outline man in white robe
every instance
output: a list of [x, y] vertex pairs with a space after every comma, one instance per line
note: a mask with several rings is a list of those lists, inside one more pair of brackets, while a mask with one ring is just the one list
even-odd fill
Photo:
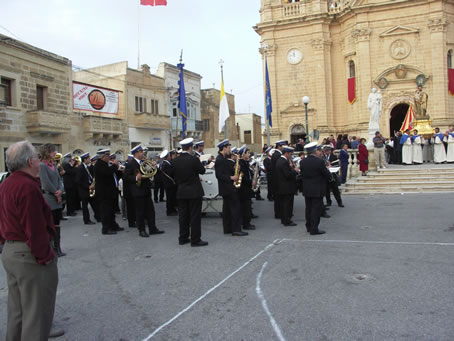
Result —
[[446, 152], [443, 141], [445, 137], [443, 133], [441, 133], [439, 128], [435, 128], [434, 141], [434, 162], [438, 164], [438, 163], [442, 163], [446, 162], [447, 158], [446, 157]]
[[415, 129], [413, 132], [413, 136], [411, 137], [412, 141], [412, 149], [413, 163], [418, 164], [422, 164], [423, 162], [423, 158], [422, 147], [423, 139], [424, 138], [419, 135], [418, 136], [418, 131]]
[[454, 128], [452, 127], [450, 128], [449, 129], [447, 139], [448, 144], [447, 155], [447, 162], [454, 162]]
[[402, 163], [407, 165], [411, 165], [413, 163], [412, 150], [412, 141], [409, 135], [411, 130], [407, 129], [402, 136], [400, 140], [400, 144], [402, 145]]

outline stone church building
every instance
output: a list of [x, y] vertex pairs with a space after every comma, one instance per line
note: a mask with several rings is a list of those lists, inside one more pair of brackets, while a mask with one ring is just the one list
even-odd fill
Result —
[[449, 92], [454, 93], [453, 57], [454, 43], [454, 0], [448, 0], [284, 0], [261, 0], [261, 20], [254, 28], [261, 37], [261, 52], [264, 66], [267, 57], [273, 106], [271, 136], [271, 142], [284, 138], [294, 141], [305, 132], [305, 107], [302, 101], [302, 96], [309, 96], [308, 113], [309, 131], [318, 130], [321, 138], [334, 134], [346, 133], [367, 138], [370, 113], [368, 109], [368, 97], [373, 87], [380, 90], [383, 98], [380, 128], [384, 136], [390, 136], [391, 132], [399, 129], [410, 105], [414, 103], [414, 94], [419, 84], [428, 95], [427, 113], [432, 121], [432, 127], [438, 126], [443, 129], [454, 123], [454, 98]]

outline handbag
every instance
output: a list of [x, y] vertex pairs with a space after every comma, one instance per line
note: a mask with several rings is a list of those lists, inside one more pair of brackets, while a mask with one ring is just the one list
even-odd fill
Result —
[[364, 161], [365, 164], [369, 164], [369, 160], [367, 159], [365, 160]]

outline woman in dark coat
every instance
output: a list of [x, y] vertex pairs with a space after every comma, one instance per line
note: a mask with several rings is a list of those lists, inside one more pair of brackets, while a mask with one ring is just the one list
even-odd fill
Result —
[[366, 143], [366, 139], [361, 137], [360, 144], [358, 147], [359, 154], [358, 155], [358, 159], [360, 163], [360, 172], [361, 170], [363, 176], [367, 175], [368, 167], [368, 152], [367, 148], [365, 144]]

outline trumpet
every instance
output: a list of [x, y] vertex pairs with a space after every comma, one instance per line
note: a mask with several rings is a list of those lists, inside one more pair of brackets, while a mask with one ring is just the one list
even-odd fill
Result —
[[[139, 170], [137, 170], [137, 174], [141, 173], [141, 178], [149, 179], [155, 176], [158, 170], [153, 161], [149, 160], [144, 160], [140, 165]], [[138, 186], [142, 185], [141, 184], [141, 180], [138, 180], [136, 184]]]

